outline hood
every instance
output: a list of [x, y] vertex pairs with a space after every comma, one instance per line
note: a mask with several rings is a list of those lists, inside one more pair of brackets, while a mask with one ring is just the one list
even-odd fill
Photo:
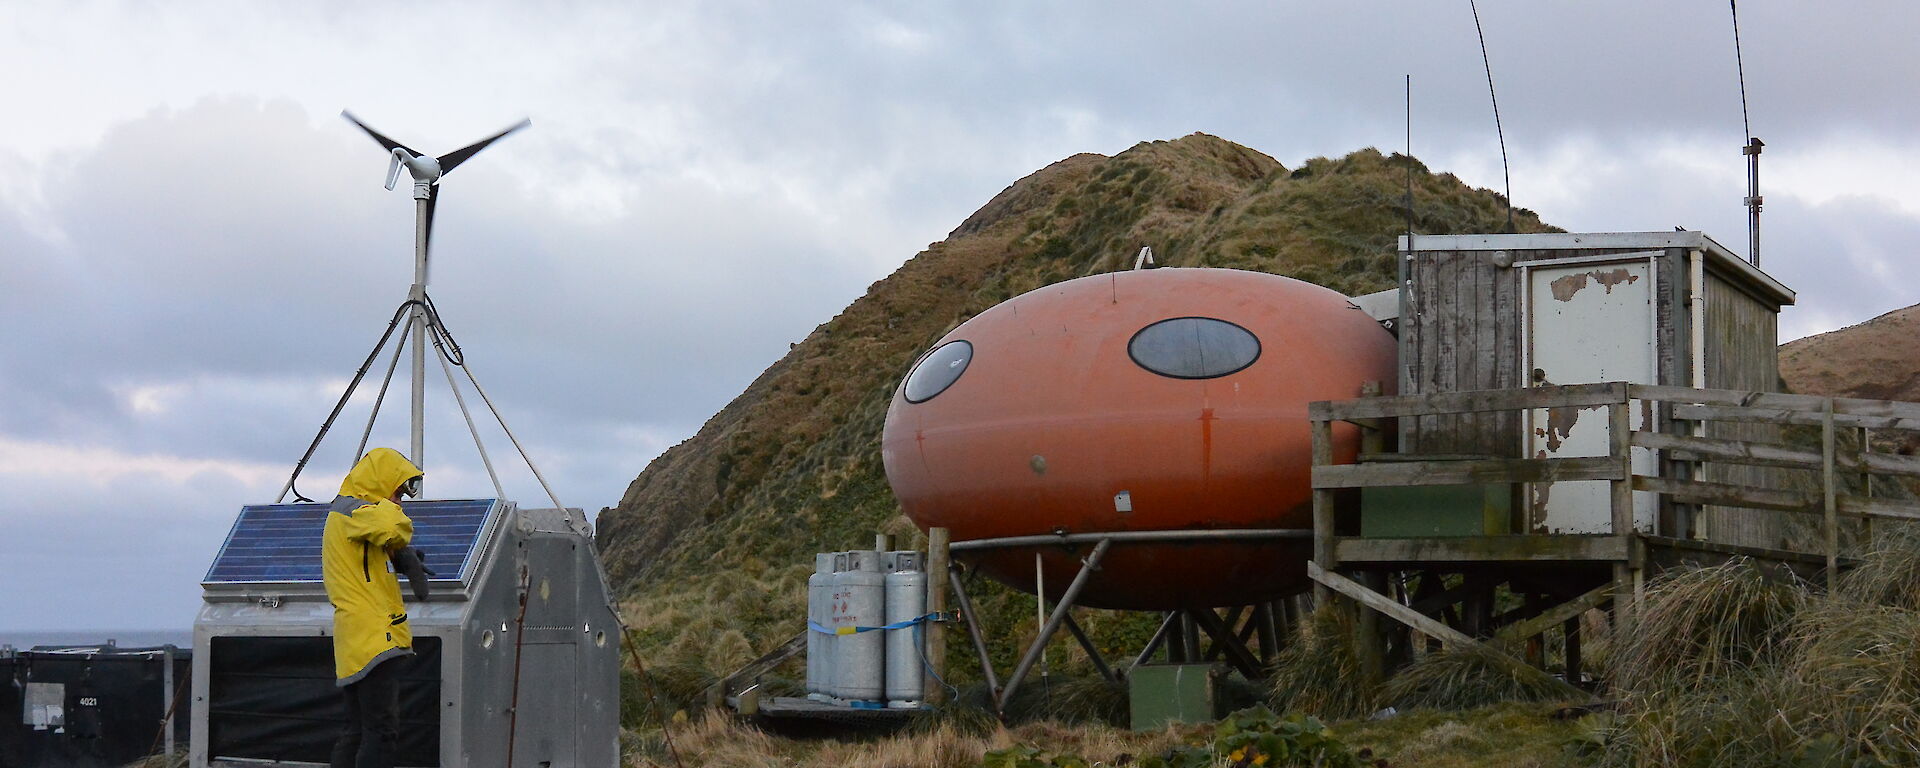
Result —
[[390, 448], [380, 447], [370, 451], [358, 461], [343, 481], [339, 493], [345, 496], [350, 496], [372, 503], [388, 499], [399, 486], [414, 477], [424, 474], [401, 453]]

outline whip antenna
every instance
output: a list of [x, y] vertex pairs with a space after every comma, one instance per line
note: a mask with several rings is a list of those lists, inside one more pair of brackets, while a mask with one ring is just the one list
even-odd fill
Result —
[[1510, 175], [1507, 152], [1504, 140], [1504, 134], [1497, 102], [1484, 33], [1474, 0], [1469, 0], [1470, 6], [1474, 20], [1485, 67], [1489, 89], [1490, 100], [1496, 124], [1496, 129], [1501, 153], [1506, 201], [1507, 229], [1509, 233], [1516, 231], [1514, 223]]
[[1405, 108], [1406, 130], [1405, 157], [1406, 161], [1405, 184], [1406, 233], [1410, 242], [1414, 228], [1413, 187], [1413, 156], [1411, 150], [1411, 74], [1406, 74], [1405, 79]]
[[1744, 77], [1744, 69], [1737, 15], [1737, 0], [1729, 0], [1735, 46], [1743, 125], [1746, 141], [1742, 151], [1747, 160], [1748, 194], [1743, 203], [1749, 210], [1749, 261], [1758, 267], [1760, 261], [1760, 215], [1763, 201], [1759, 191], [1759, 158], [1765, 143], [1752, 135]]

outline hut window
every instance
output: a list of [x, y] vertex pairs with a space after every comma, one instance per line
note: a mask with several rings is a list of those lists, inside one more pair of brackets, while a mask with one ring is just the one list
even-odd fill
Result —
[[964, 373], [973, 355], [971, 344], [964, 340], [955, 340], [939, 346], [921, 360], [908, 375], [904, 384], [904, 398], [911, 403], [924, 402], [944, 392]]
[[1129, 355], [1135, 363], [1152, 372], [1173, 378], [1202, 379], [1224, 376], [1246, 368], [1260, 356], [1261, 348], [1258, 339], [1245, 328], [1223, 320], [1201, 317], [1179, 317], [1160, 321], [1147, 326], [1134, 335], [1128, 345]]

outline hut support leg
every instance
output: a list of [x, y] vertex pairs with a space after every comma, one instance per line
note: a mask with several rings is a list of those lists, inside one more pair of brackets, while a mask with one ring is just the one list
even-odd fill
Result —
[[1260, 666], [1258, 661], [1242, 642], [1235, 636], [1231, 628], [1211, 609], [1188, 609], [1187, 614], [1213, 638], [1217, 648], [1223, 648], [1230, 664], [1249, 680], [1259, 679]]
[[1063, 623], [1065, 627], [1078, 642], [1087, 654], [1091, 662], [1103, 679], [1116, 683], [1122, 680], [1106, 662], [1095, 645], [1084, 631], [1072, 617], [1070, 612], [1065, 612]]
[[[1015, 668], [998, 700], [999, 708], [1003, 712], [1014, 696], [1020, 684], [1038, 661], [1048, 642], [1057, 631], [1101, 560], [1113, 541], [1109, 538], [1099, 541], [1061, 597], [1053, 614], [1041, 628], [1034, 641]], [[1044, 595], [1036, 598], [1044, 601]]]
[[1564, 642], [1565, 676], [1568, 682], [1577, 686], [1581, 684], [1581, 639], [1580, 626], [1581, 620], [1579, 616], [1567, 619], [1563, 626]]
[[[1241, 614], [1245, 611], [1245, 606], [1236, 606], [1227, 613], [1224, 623], [1230, 632], [1235, 632], [1243, 644], [1248, 640], [1251, 624], [1241, 624]], [[1206, 662], [1212, 662], [1219, 659], [1225, 650], [1223, 645], [1216, 642], [1207, 648], [1202, 660]], [[1241, 627], [1237, 632], [1234, 627]]]
[[983, 674], [983, 679], [988, 683], [990, 696], [997, 697], [1000, 689], [996, 674], [991, 663], [988, 650], [975, 615], [972, 603], [964, 585], [964, 581], [957, 570], [949, 569], [949, 579], [956, 601], [964, 619]]
[[1260, 657], [1263, 665], [1271, 665], [1276, 659], [1279, 645], [1279, 631], [1275, 616], [1275, 602], [1263, 602], [1255, 607], [1253, 619], [1256, 628]]
[[1150, 660], [1163, 644], [1167, 643], [1177, 621], [1178, 613], [1170, 612], [1165, 615], [1159, 627], [1143, 649], [1128, 667], [1126, 675], [1130, 677], [1134, 668], [1146, 663]]

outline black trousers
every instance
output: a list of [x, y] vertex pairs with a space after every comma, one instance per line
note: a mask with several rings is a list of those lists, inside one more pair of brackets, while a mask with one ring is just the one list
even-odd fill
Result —
[[393, 768], [397, 741], [398, 713], [398, 672], [401, 665], [401, 658], [389, 658], [375, 665], [362, 679], [343, 688], [347, 711], [347, 723], [335, 745], [330, 762], [331, 768]]

